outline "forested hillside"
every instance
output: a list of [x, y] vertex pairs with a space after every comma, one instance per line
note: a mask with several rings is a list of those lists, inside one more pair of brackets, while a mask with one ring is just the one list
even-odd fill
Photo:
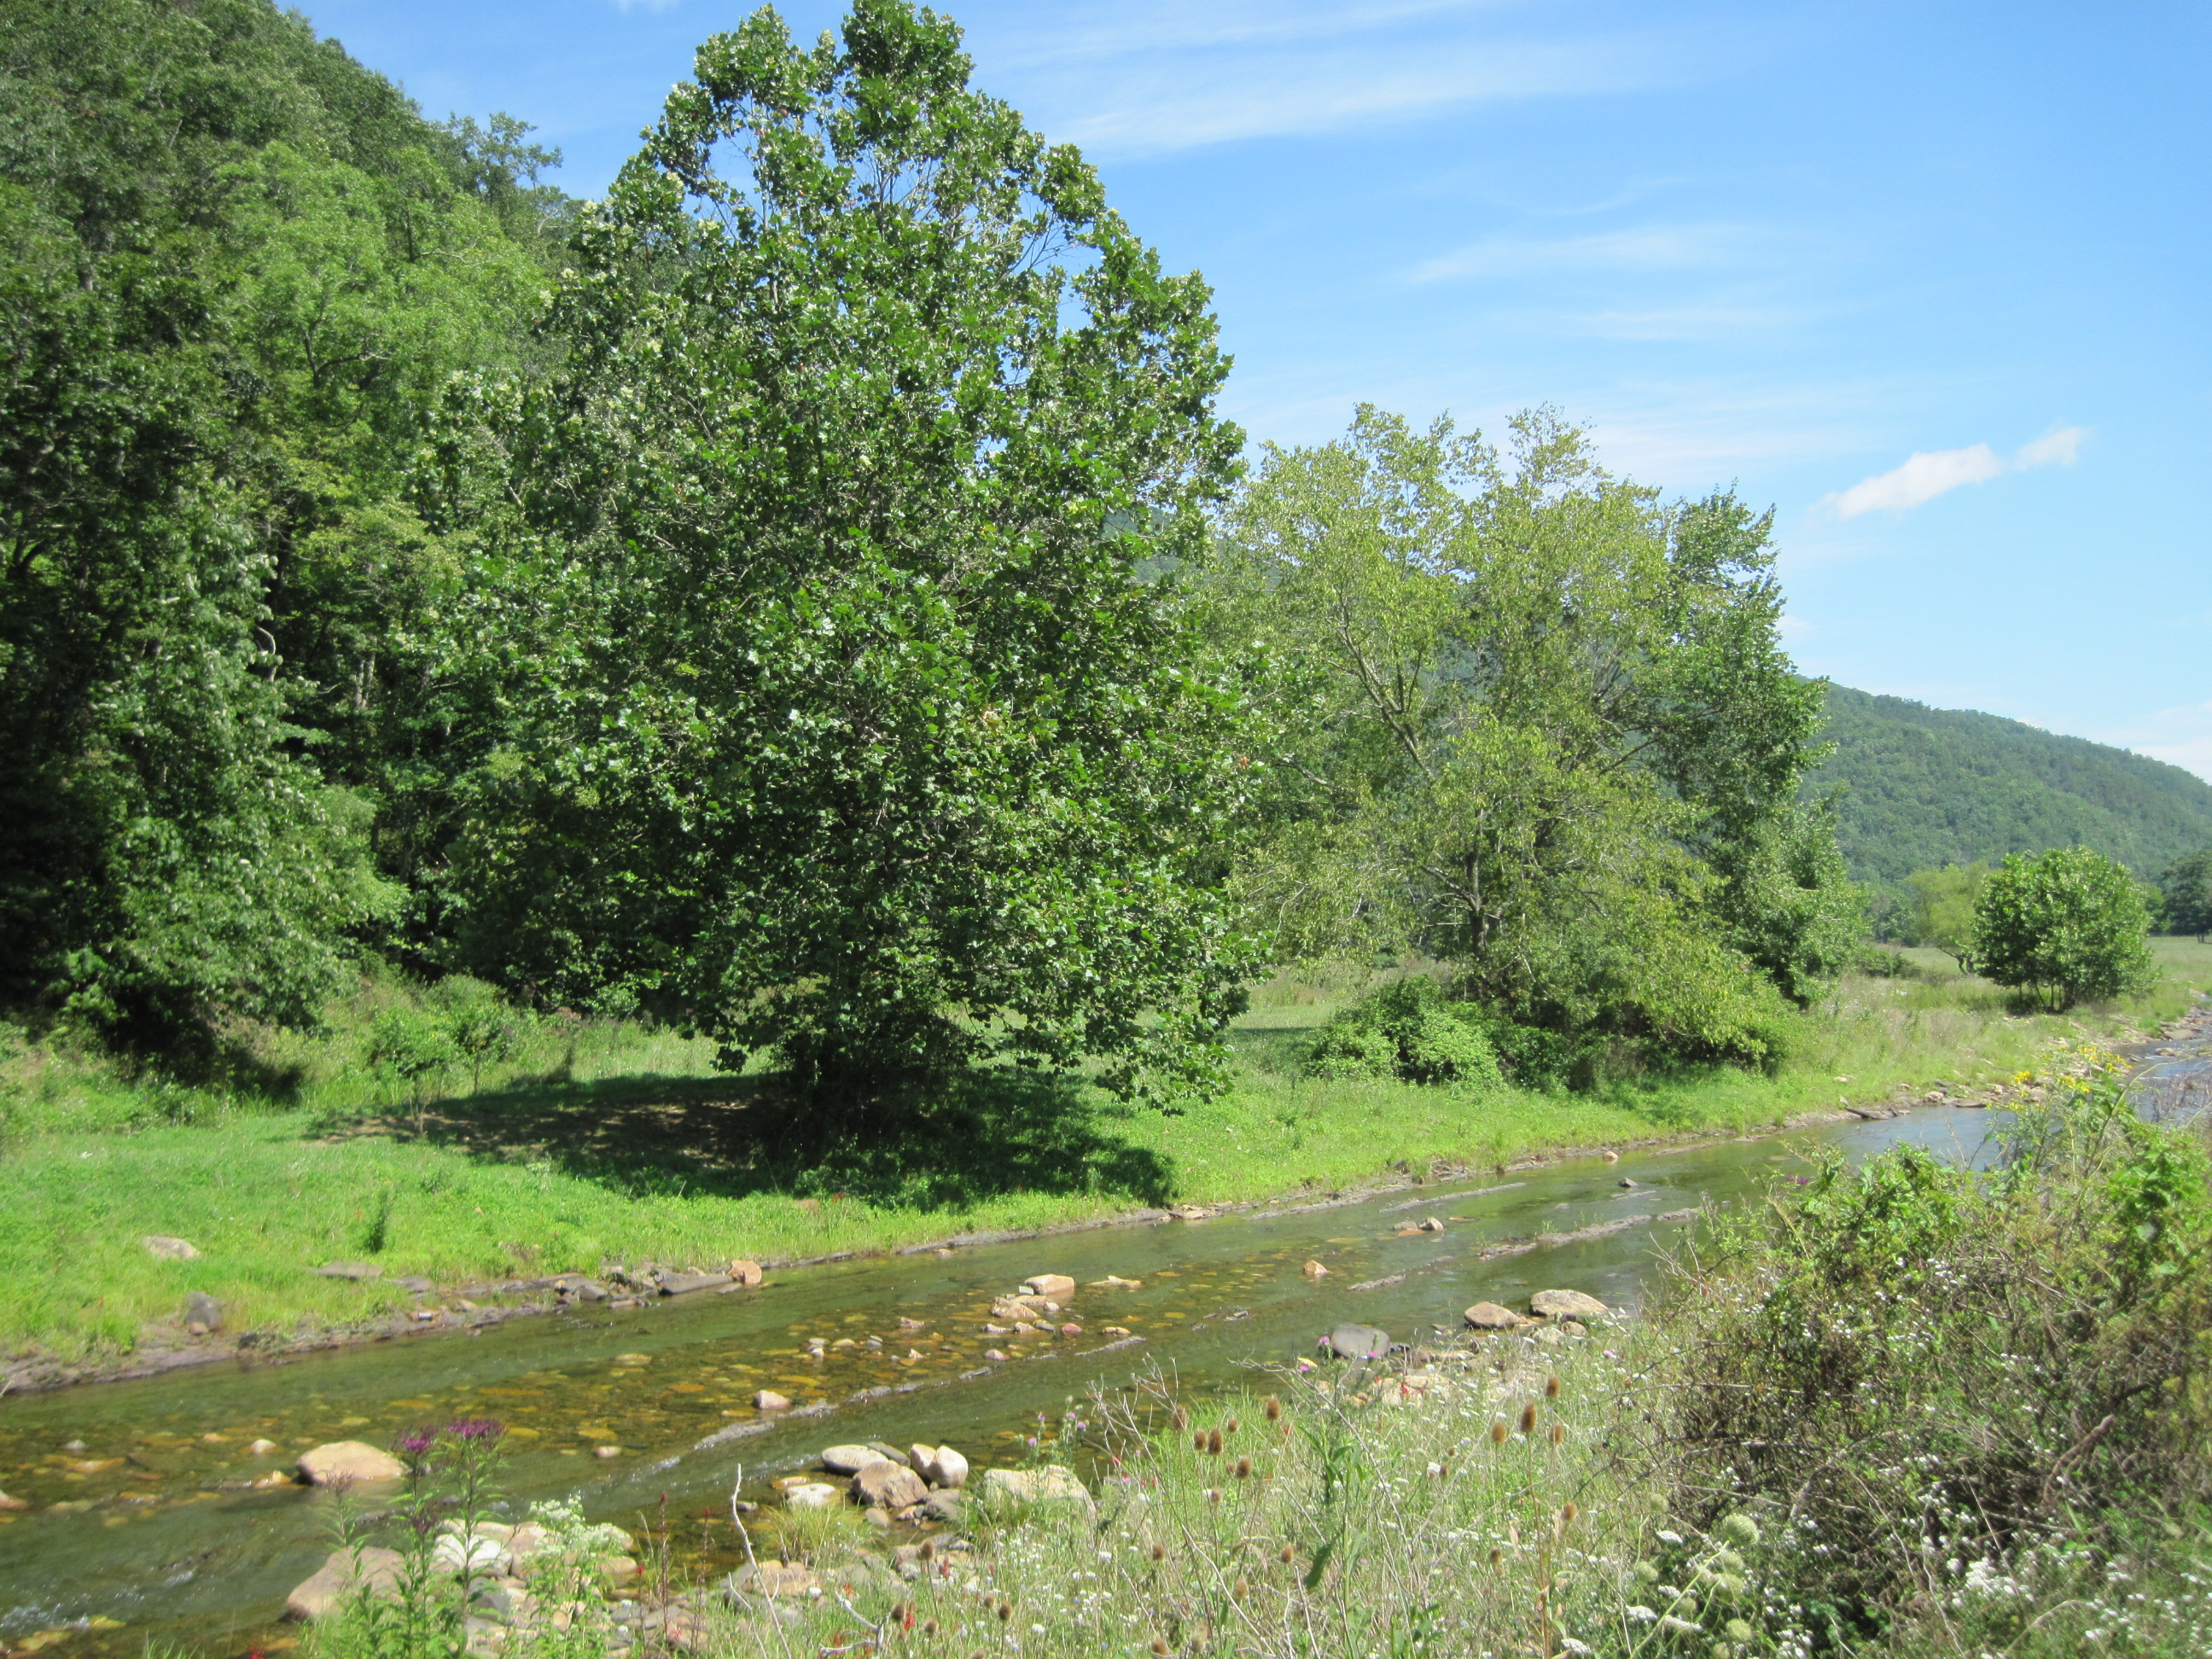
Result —
[[1817, 795], [1839, 787], [1838, 838], [1855, 879], [1894, 885], [1914, 871], [2076, 843], [2118, 858], [2143, 878], [2154, 878], [2176, 859], [2212, 843], [2212, 786], [2180, 768], [2086, 739], [2052, 734], [2014, 720], [1972, 711], [1939, 710], [1899, 698], [1836, 687], [1828, 691], [1828, 736], [1836, 750], [1807, 781], [1806, 789]]

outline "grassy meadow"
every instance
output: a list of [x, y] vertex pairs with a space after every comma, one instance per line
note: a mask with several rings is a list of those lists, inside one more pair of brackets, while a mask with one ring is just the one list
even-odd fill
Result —
[[[183, 1297], [203, 1290], [225, 1304], [228, 1334], [346, 1325], [412, 1304], [392, 1285], [323, 1279], [311, 1270], [332, 1260], [360, 1260], [447, 1285], [651, 1260], [672, 1266], [777, 1261], [1097, 1219], [1148, 1205], [1240, 1202], [1671, 1136], [1742, 1132], [1938, 1084], [1971, 1088], [2016, 1073], [2051, 1039], [2148, 1030], [2212, 987], [2212, 945], [2160, 939], [2161, 984], [2147, 998], [2063, 1016], [2013, 1016], [1997, 988], [1958, 975], [1936, 952], [1907, 951], [1902, 974], [1849, 976], [1799, 1019], [1793, 1054], [1771, 1077], [1723, 1069], [1613, 1080], [1588, 1093], [1468, 1093], [1389, 1082], [1315, 1082], [1299, 1074], [1310, 1031], [1365, 988], [1284, 979], [1259, 988], [1235, 1031], [1236, 1080], [1225, 1096], [1172, 1115], [1126, 1107], [1075, 1081], [981, 1079], [939, 1102], [896, 1144], [823, 1160], [762, 1076], [715, 1073], [710, 1045], [627, 1024], [558, 1018], [514, 1033], [504, 1058], [403, 1081], [365, 1060], [377, 1016], [420, 1000], [392, 975], [371, 976], [320, 1035], [268, 1036], [253, 1046], [252, 1087], [129, 1079], [106, 1061], [20, 1043], [0, 1067], [0, 1355], [98, 1361], [176, 1340]], [[190, 1262], [155, 1260], [142, 1244], [153, 1233], [187, 1238], [202, 1254]]]

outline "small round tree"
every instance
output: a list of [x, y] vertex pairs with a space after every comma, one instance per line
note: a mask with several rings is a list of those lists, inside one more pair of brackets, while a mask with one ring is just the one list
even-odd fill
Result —
[[2078, 847], [2055, 849], [2036, 857], [2012, 854], [1986, 879], [1975, 906], [1975, 928], [1983, 974], [1996, 982], [2021, 991], [2055, 1012], [2086, 999], [2107, 998], [2148, 988], [2154, 968], [2148, 942], [2148, 916], [2136, 881], [2124, 866], [2094, 850]]

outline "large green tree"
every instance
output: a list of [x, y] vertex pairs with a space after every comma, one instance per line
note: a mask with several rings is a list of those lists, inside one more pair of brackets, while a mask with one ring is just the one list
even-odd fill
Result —
[[1982, 973], [1999, 984], [2016, 988], [2052, 1011], [2061, 1011], [2084, 999], [2104, 999], [2146, 989], [2155, 969], [2148, 943], [2148, 917], [2139, 886], [2124, 866], [2091, 848], [2066, 847], [2035, 857], [2011, 854], [1984, 881], [1976, 901], [1976, 939]]
[[489, 385], [455, 410], [447, 517], [484, 549], [486, 636], [500, 641], [501, 725], [469, 781], [475, 807], [449, 886], [464, 950], [489, 973], [562, 995], [623, 996], [720, 1036], [732, 1056], [773, 1045], [798, 1084], [865, 1118], [917, 1079], [994, 1057], [1059, 1069], [1095, 1060], [1115, 1086], [1180, 1088], [1202, 1079], [1243, 960], [1221, 891], [1222, 845], [1240, 799], [1240, 689], [1210, 669], [1177, 583], [1156, 573], [1203, 550], [1205, 509], [1231, 478], [1241, 436], [1212, 411], [1225, 368], [1202, 281], [1171, 275], [1107, 205], [1093, 169], [971, 86], [956, 27], [897, 0], [861, 0], [836, 37], [799, 46], [769, 9], [700, 47], [695, 70], [577, 239], [550, 323], [568, 356], [546, 381], [519, 391]]
[[1763, 1058], [1773, 1003], [1752, 961], [1796, 994], [1834, 965], [1856, 923], [1826, 823], [1799, 817], [1791, 801], [1817, 730], [1819, 688], [1793, 674], [1774, 637], [1779, 607], [1765, 521], [1728, 496], [1673, 508], [1598, 467], [1581, 433], [1543, 411], [1517, 420], [1505, 454], [1440, 421], [1425, 431], [1365, 407], [1344, 441], [1309, 449], [1269, 449], [1226, 520], [1218, 581], [1224, 632], [1263, 641], [1284, 670], [1266, 843], [1245, 872], [1248, 894], [1290, 956], [1414, 945], [1454, 962], [1470, 993], [1536, 1024], [1628, 1031], [1676, 1051]]

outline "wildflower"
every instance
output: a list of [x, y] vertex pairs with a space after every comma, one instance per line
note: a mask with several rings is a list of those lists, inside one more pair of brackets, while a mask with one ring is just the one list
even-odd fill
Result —
[[493, 1419], [459, 1419], [449, 1425], [447, 1432], [454, 1438], [466, 1443], [496, 1442], [506, 1431], [503, 1424]]

